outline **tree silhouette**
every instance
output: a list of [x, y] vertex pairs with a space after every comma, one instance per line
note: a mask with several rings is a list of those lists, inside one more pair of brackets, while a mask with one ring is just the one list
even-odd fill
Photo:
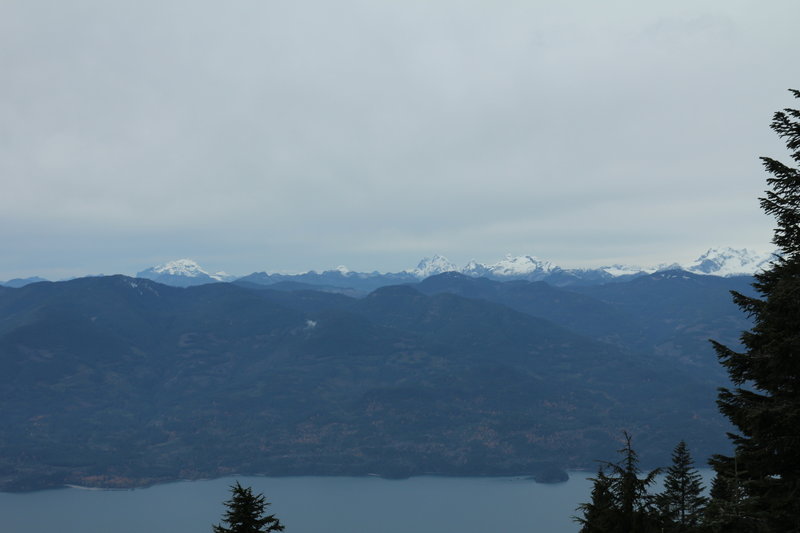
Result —
[[657, 518], [652, 505], [652, 498], [647, 491], [648, 487], [653, 484], [661, 469], [656, 469], [641, 477], [638, 455], [633, 448], [631, 435], [624, 431], [625, 445], [618, 451], [623, 457], [618, 463], [602, 462], [596, 478], [591, 478], [594, 482], [591, 502], [577, 507], [584, 513], [584, 517], [575, 517], [576, 521], [582, 524], [581, 533], [644, 533], [657, 531]]
[[735, 479], [729, 479], [718, 473], [713, 480], [709, 495], [710, 497], [704, 513], [703, 522], [706, 531], [710, 533], [748, 533], [753, 530], [748, 523], [747, 519], [741, 516], [740, 509], [743, 496], [741, 489]]
[[264, 515], [266, 507], [270, 505], [266, 500], [263, 494], [254, 495], [250, 487], [244, 488], [237, 481], [235, 485], [231, 486], [232, 498], [223, 504], [229, 509], [225, 512], [223, 520], [228, 526], [216, 525], [212, 526], [213, 533], [262, 533], [276, 531], [283, 531], [284, 527], [274, 515]]
[[694, 464], [685, 442], [681, 441], [674, 450], [672, 456], [672, 465], [668, 468], [664, 481], [664, 491], [656, 496], [656, 502], [663, 525], [663, 532], [685, 533], [695, 531], [701, 522], [707, 499], [702, 496], [703, 488], [702, 479]]
[[588, 478], [594, 483], [591, 495], [591, 502], [580, 504], [577, 509], [583, 513], [583, 517], [573, 517], [573, 520], [581, 524], [580, 533], [603, 533], [613, 531], [614, 526], [618, 519], [618, 513], [614, 497], [611, 491], [612, 479], [605, 474], [605, 469], [601, 465], [595, 478]]
[[[753, 328], [740, 336], [746, 351], [737, 352], [714, 341], [714, 346], [735, 387], [720, 389], [718, 403], [720, 410], [739, 430], [729, 435], [735, 447], [733, 456], [715, 455], [711, 463], [720, 477], [733, 485], [743, 496], [737, 503], [737, 521], [747, 520], [750, 531], [800, 531], [800, 392], [800, 170], [770, 158], [762, 157], [763, 164], [771, 177], [766, 180], [770, 188], [760, 200], [762, 209], [777, 219], [772, 242], [780, 249], [769, 269], [756, 275], [755, 287], [761, 298], [751, 298], [734, 292], [734, 302], [755, 320]], [[771, 127], [785, 142], [795, 163], [800, 163], [800, 109], [785, 109], [774, 114]], [[800, 99], [800, 91], [792, 90], [794, 96]]]

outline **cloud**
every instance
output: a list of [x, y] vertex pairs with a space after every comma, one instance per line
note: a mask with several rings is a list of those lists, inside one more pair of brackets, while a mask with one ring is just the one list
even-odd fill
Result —
[[[145, 259], [190, 255], [203, 262], [204, 253], [228, 271], [323, 268], [344, 262], [353, 267], [398, 270], [414, 263], [418, 255], [441, 252], [453, 257], [483, 254], [489, 262], [512, 248], [558, 261], [593, 262], [608, 247], [634, 258], [643, 245], [622, 228], [649, 212], [651, 243], [664, 249], [663, 261], [706, 236], [721, 244], [750, 247], [769, 238], [769, 222], [760, 218], [754, 199], [764, 187], [756, 156], [780, 148], [766, 128], [771, 111], [787, 105], [786, 88], [797, 82], [789, 68], [797, 41], [791, 23], [800, 12], [796, 2], [775, 2], [765, 6], [685, 2], [656, 7], [633, 2], [551, 4], [542, 2], [244, 1], [232, 2], [5, 2], [0, 9], [0, 66], [5, 74], [0, 96], [1, 235], [12, 252], [0, 264], [0, 274], [45, 273], [44, 253], [31, 254], [32, 243], [68, 243], [77, 270], [87, 263], [134, 273]], [[737, 220], [750, 220], [756, 228], [742, 243]], [[713, 217], [694, 205], [716, 205]], [[740, 213], [744, 197], [753, 199], [753, 206]], [[110, 244], [124, 238], [131, 249]], [[690, 216], [673, 216], [690, 208]]]

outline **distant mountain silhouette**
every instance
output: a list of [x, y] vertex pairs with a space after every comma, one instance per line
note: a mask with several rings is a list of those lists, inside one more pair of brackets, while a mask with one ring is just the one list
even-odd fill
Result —
[[[657, 272], [671, 270], [684, 270], [692, 273], [725, 277], [750, 275], [763, 269], [774, 258], [774, 254], [727, 247], [718, 247], [709, 249], [690, 264], [682, 266], [676, 263], [645, 267], [618, 264], [593, 268], [564, 268], [531, 255], [509, 256], [493, 263], [483, 264], [473, 260], [460, 268], [441, 255], [423, 258], [416, 267], [395, 273], [357, 272], [342, 266], [321, 272], [311, 271], [295, 274], [257, 272], [238, 278], [239, 283], [265, 285], [296, 283], [324, 287], [328, 290], [341, 290], [352, 295], [363, 295], [382, 286], [417, 282], [426, 278], [447, 273], [458, 273], [473, 278], [485, 278], [496, 281], [544, 281], [553, 286], [562, 287], [594, 285], [625, 281]], [[179, 259], [141, 271], [137, 276], [172, 285], [184, 287], [223, 281], [234, 281], [235, 277], [222, 272], [210, 274], [191, 259]]]
[[36, 276], [31, 277], [23, 278], [15, 278], [4, 282], [0, 282], [0, 286], [15, 288], [19, 288], [32, 283], [42, 282], [47, 280], [43, 278]]

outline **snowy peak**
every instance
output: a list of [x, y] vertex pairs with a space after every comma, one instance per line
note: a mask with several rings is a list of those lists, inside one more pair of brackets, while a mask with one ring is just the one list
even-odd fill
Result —
[[514, 256], [509, 254], [502, 260], [489, 264], [484, 264], [471, 259], [461, 270], [441, 255], [423, 259], [415, 269], [405, 271], [419, 278], [451, 271], [455, 271], [471, 277], [486, 277], [499, 280], [524, 279], [532, 281], [545, 280], [552, 283], [597, 282], [602, 280], [623, 279], [665, 271], [682, 270], [692, 273], [719, 276], [751, 275], [767, 267], [774, 256], [770, 253], [760, 253], [745, 249], [736, 249], [728, 247], [711, 248], [688, 266], [673, 262], [645, 267], [620, 264], [596, 268], [582, 269], [564, 269], [548, 261], [529, 255]]
[[452, 271], [458, 271], [459, 269], [445, 257], [437, 254], [430, 258], [427, 257], [422, 259], [418, 264], [416, 268], [412, 270], [407, 270], [407, 272], [419, 278], [426, 278], [430, 276]]
[[237, 276], [231, 275], [224, 271], [219, 271], [213, 274], [210, 274], [210, 277], [219, 281], [231, 281], [237, 278]]
[[533, 256], [513, 256], [509, 254], [503, 259], [495, 263], [486, 265], [473, 260], [470, 261], [461, 269], [441, 255], [436, 255], [432, 258], [425, 258], [418, 265], [416, 269], [405, 271], [413, 274], [417, 277], [423, 278], [433, 275], [454, 271], [472, 277], [491, 277], [506, 278], [523, 277], [535, 274], [547, 274], [559, 268], [547, 261], [543, 261]]
[[180, 259], [168, 262], [162, 265], [158, 265], [150, 269], [157, 274], [164, 274], [176, 276], [195, 277], [210, 276], [207, 272], [200, 267], [201, 266], [191, 259]]
[[735, 249], [728, 247], [711, 248], [692, 263], [683, 268], [688, 271], [699, 274], [706, 274], [720, 276], [751, 275], [766, 268], [774, 257], [774, 253], [763, 253], [745, 249]]
[[487, 268], [494, 276], [509, 277], [526, 276], [531, 274], [538, 273], [544, 274], [549, 273], [558, 268], [549, 261], [543, 261], [533, 256], [523, 255], [525, 256], [513, 256], [508, 253], [504, 259], [496, 263], [487, 266]]
[[474, 259], [469, 261], [467, 265], [461, 269], [461, 273], [468, 276], [477, 278], [478, 277], [484, 277], [491, 274], [491, 270], [487, 266], [477, 262]]
[[183, 287], [231, 280], [233, 277], [224, 272], [218, 272], [214, 274], [210, 274], [202, 268], [199, 264], [192, 260], [184, 258], [168, 262], [164, 264], [149, 268], [137, 273], [137, 277], [148, 279], [161, 283]]
[[692, 263], [682, 265], [678, 263], [665, 263], [652, 267], [642, 267], [623, 265], [614, 265], [600, 269], [615, 277], [640, 274], [644, 273], [649, 274], [666, 271], [681, 270], [696, 274], [712, 275], [723, 277], [741, 275], [751, 275], [768, 267], [769, 263], [775, 256], [771, 253], [763, 253], [745, 249], [736, 249], [728, 247], [710, 248]]
[[598, 269], [608, 274], [613, 277], [630, 276], [646, 273], [652, 273], [659, 269], [652, 269], [629, 265], [615, 264], [610, 266], [602, 267]]
[[[495, 263], [481, 263], [472, 259], [463, 268], [459, 268], [445, 257], [438, 254], [422, 259], [415, 268], [395, 273], [382, 274], [378, 272], [364, 273], [353, 271], [342, 265], [321, 273], [314, 272], [292, 275], [280, 275], [273, 279], [264, 273], [266, 279], [309, 283], [342, 284], [344, 279], [349, 284], [341, 286], [352, 288], [363, 280], [369, 280], [369, 288], [389, 284], [407, 282], [449, 272], [457, 272], [474, 278], [483, 277], [500, 281], [518, 280], [545, 281], [557, 286], [601, 283], [624, 280], [658, 272], [682, 270], [695, 274], [719, 276], [751, 275], [768, 267], [774, 256], [770, 253], [760, 253], [745, 249], [720, 247], [710, 249], [689, 265], [674, 263], [645, 267], [620, 264], [602, 267], [570, 269], [561, 267], [532, 255], [508, 255]], [[137, 276], [170, 285], [182, 287], [218, 282], [231, 281], [236, 278], [223, 272], [209, 273], [193, 260], [185, 258], [168, 262], [139, 272]]]

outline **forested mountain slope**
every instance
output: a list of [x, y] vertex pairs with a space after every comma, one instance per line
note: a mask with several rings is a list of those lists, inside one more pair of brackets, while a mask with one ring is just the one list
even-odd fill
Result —
[[107, 486], [133, 486], [166, 480], [240, 473], [289, 474], [531, 474], [559, 468], [591, 467], [595, 458], [609, 456], [623, 427], [636, 434], [643, 457], [665, 457], [681, 437], [691, 442], [701, 455], [724, 448], [724, 425], [714, 406], [713, 374], [643, 348], [649, 341], [627, 342], [649, 334], [646, 328], [633, 334], [627, 330], [647, 316], [616, 296], [561, 291], [539, 283], [501, 283], [472, 280], [460, 290], [435, 288], [448, 278], [432, 278], [417, 286], [386, 286], [361, 299], [311, 290], [274, 290], [219, 283], [181, 289], [121, 275], [36, 284], [0, 292], [0, 487], [7, 490], [45, 487], [67, 483]]

